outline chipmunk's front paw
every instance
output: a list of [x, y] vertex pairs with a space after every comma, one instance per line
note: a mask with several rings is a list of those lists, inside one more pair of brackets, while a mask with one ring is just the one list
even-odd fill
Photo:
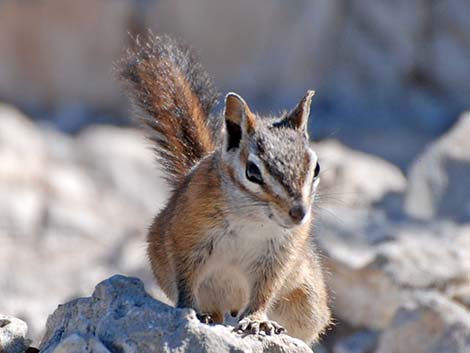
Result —
[[209, 314], [203, 314], [197, 313], [196, 315], [198, 319], [201, 323], [208, 324], [214, 324], [214, 321], [211, 315]]
[[280, 334], [286, 332], [284, 328], [276, 322], [271, 320], [262, 320], [254, 318], [249, 317], [245, 317], [245, 318], [241, 320], [235, 328], [234, 331], [238, 333], [245, 334], [258, 334], [267, 335]]

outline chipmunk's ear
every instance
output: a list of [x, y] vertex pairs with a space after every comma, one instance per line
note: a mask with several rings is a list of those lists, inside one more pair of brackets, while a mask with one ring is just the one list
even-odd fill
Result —
[[235, 93], [231, 92], [227, 94], [225, 101], [225, 111], [226, 137], [226, 149], [229, 150], [233, 148], [238, 148], [241, 140], [244, 135], [249, 135], [254, 132], [256, 125], [256, 117], [250, 110], [243, 98]]
[[307, 136], [308, 119], [310, 114], [310, 107], [312, 98], [315, 94], [315, 91], [309, 89], [306, 94], [294, 109], [286, 115], [286, 117], [274, 125], [277, 126], [288, 127], [294, 129], [304, 131]]

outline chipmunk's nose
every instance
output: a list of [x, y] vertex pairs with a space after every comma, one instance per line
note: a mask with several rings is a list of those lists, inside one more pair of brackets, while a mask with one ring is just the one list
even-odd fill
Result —
[[289, 214], [292, 219], [295, 223], [300, 224], [306, 215], [307, 211], [305, 206], [302, 204], [296, 204], [289, 210]]

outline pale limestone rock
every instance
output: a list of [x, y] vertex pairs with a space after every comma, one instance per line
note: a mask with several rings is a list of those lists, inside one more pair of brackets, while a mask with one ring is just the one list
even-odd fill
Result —
[[334, 298], [332, 307], [335, 316], [357, 327], [365, 327], [373, 329], [384, 329], [389, 325], [398, 307], [410, 300], [410, 296], [417, 290], [433, 289], [454, 298], [452, 291], [457, 285], [461, 287], [470, 284], [470, 228], [439, 222], [432, 223], [426, 227], [414, 225], [380, 221], [377, 227], [371, 215], [349, 210], [344, 214], [335, 209], [335, 216], [343, 221], [339, 225], [325, 224], [319, 229], [317, 238], [321, 248], [326, 255], [324, 260], [327, 271], [331, 274], [326, 277]]
[[436, 293], [416, 293], [413, 302], [401, 306], [394, 317], [389, 327], [382, 333], [376, 353], [393, 353], [402, 352], [425, 353], [466, 353], [470, 351], [470, 313], [461, 306]]
[[409, 182], [405, 202], [405, 207], [408, 214], [419, 219], [428, 220], [438, 217], [448, 218], [461, 222], [470, 222], [470, 112], [466, 112], [448, 132], [436, 141], [430, 144], [421, 155], [416, 158], [409, 172]]
[[200, 323], [192, 309], [176, 309], [154, 299], [145, 292], [142, 282], [137, 279], [116, 275], [98, 285], [91, 297], [77, 299], [61, 306], [48, 319], [46, 332], [40, 347], [42, 353], [59, 353], [66, 352], [81, 353], [90, 352], [103, 353], [109, 351], [150, 353], [157, 352], [199, 352], [218, 353], [231, 352], [312, 353], [311, 349], [303, 342], [285, 335], [266, 336], [252, 335], [244, 337], [233, 332], [231, 327], [219, 325], [211, 326]]
[[0, 314], [0, 353], [23, 353], [29, 345], [29, 341], [26, 337], [28, 328], [25, 322], [16, 318]]
[[385, 196], [390, 193], [400, 193], [404, 191], [406, 187], [406, 180], [400, 169], [388, 162], [372, 155], [353, 150], [334, 140], [327, 140], [312, 146], [319, 157], [319, 161], [321, 166], [319, 194], [319, 202], [337, 206], [347, 206], [351, 207], [364, 206], [369, 206], [381, 200]]

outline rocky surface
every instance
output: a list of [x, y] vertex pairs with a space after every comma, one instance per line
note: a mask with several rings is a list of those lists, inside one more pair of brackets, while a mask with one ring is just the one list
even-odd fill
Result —
[[[457, 227], [447, 224], [434, 223], [424, 230], [422, 226], [408, 224], [386, 223], [371, 225], [366, 219], [372, 215], [361, 212], [345, 215], [343, 209], [343, 214], [336, 212], [334, 216], [344, 220], [348, 217], [355, 217], [356, 222], [364, 222], [366, 226], [358, 227], [348, 219], [341, 225], [347, 229], [340, 229], [334, 224], [331, 230], [327, 224], [321, 233], [320, 244], [326, 255], [325, 262], [332, 273], [328, 278], [331, 290], [334, 294], [334, 308], [336, 316], [356, 326], [380, 329], [387, 327], [399, 306], [408, 300], [414, 291], [423, 289], [436, 290], [449, 295], [455, 287], [469, 286], [470, 280], [470, 227]], [[358, 234], [370, 239], [355, 239], [349, 234]]]
[[470, 348], [470, 315], [469, 311], [436, 293], [421, 293], [421, 295], [416, 295], [412, 302], [404, 305], [397, 311], [390, 325], [382, 334], [376, 353], [410, 352], [421, 353], [437, 353], [441, 352], [452, 353], [468, 352]]
[[344, 338], [340, 339], [335, 344], [333, 348], [333, 353], [368, 353], [373, 352], [377, 342], [379, 336], [377, 331], [369, 331], [365, 330], [356, 332]]
[[117, 272], [138, 276], [146, 281], [150, 291], [157, 295], [146, 261], [145, 246], [145, 231], [156, 211], [161, 206], [166, 190], [162, 185], [150, 151], [141, 135], [133, 130], [108, 127], [95, 127], [85, 131], [75, 138], [70, 137], [47, 128], [40, 128], [16, 110], [2, 104], [0, 111], [0, 255], [2, 262], [0, 269], [0, 312], [11, 314], [28, 322], [31, 334], [37, 339], [45, 324], [45, 320], [58, 304], [70, 298], [87, 294], [103, 279]]
[[27, 334], [27, 324], [24, 322], [16, 318], [0, 314], [0, 352], [5, 353], [23, 353], [28, 348], [30, 341], [26, 338]]
[[[433, 143], [419, 156], [410, 172], [405, 175], [395, 166], [376, 157], [360, 153], [331, 140], [314, 144], [322, 165], [320, 189], [315, 208], [317, 222], [315, 237], [324, 259], [336, 323], [315, 348], [315, 352], [351, 353], [429, 351], [467, 352], [469, 347], [470, 329], [464, 323], [470, 311], [470, 223], [465, 215], [466, 200], [451, 196], [442, 202], [447, 190], [427, 186], [434, 173], [461, 177], [446, 177], [454, 195], [467, 192], [470, 175], [461, 165], [467, 161], [464, 147], [468, 118], [464, 117], [447, 134]], [[26, 321], [30, 328], [28, 336], [37, 345], [44, 332], [47, 317], [61, 303], [89, 294], [100, 281], [117, 273], [141, 278], [153, 297], [166, 300], [152, 280], [145, 255], [145, 231], [154, 214], [162, 205], [167, 194], [149, 148], [140, 133], [134, 130], [107, 126], [93, 126], [74, 136], [65, 135], [45, 126], [38, 126], [14, 108], [0, 104], [0, 265], [0, 312]], [[109, 343], [115, 336], [106, 336], [102, 328], [113, 322], [117, 329], [130, 329], [116, 345], [131, 350], [134, 338], [161, 328], [161, 339], [170, 341], [170, 332], [158, 325], [131, 329], [138, 317], [156, 318], [138, 306], [129, 298], [131, 290], [148, 305], [184, 322], [176, 331], [189, 337], [185, 344], [200, 342], [192, 335], [196, 331], [230, 350], [240, 342], [224, 328], [200, 326], [189, 311], [177, 311], [150, 299], [137, 282], [125, 289], [117, 290], [117, 278], [100, 284], [91, 298], [78, 300], [60, 307], [50, 320], [42, 346], [49, 352], [81, 352], [84, 346], [95, 352], [115, 351]], [[417, 190], [436, 191], [433, 202], [421, 204], [433, 210], [432, 219], [419, 219], [409, 209], [409, 201], [421, 195]], [[119, 311], [109, 299], [114, 295], [125, 304], [121, 310], [136, 318], [130, 323], [106, 313]], [[463, 161], [458, 163], [446, 163], [446, 168], [433, 168], [436, 159]], [[246, 349], [262, 350], [264, 340], [255, 341]], [[53, 334], [62, 325], [66, 333], [59, 338]], [[433, 150], [445, 151], [429, 157], [425, 157]], [[92, 314], [99, 318], [101, 323], [90, 319]], [[64, 316], [66, 312], [73, 313], [72, 318]], [[96, 299], [104, 294], [106, 300]]]
[[[321, 156], [321, 166], [322, 170], [321, 179], [321, 191], [319, 195], [319, 201], [337, 207], [346, 207], [350, 208], [363, 207], [368, 207], [382, 200], [389, 194], [396, 194], [404, 192], [406, 188], [406, 181], [405, 177], [399, 168], [392, 164], [372, 155], [353, 150], [334, 140], [325, 140], [320, 143], [313, 145], [317, 155]], [[366, 182], [369, 180], [374, 180], [374, 182]]]
[[311, 353], [310, 348], [301, 341], [285, 335], [265, 336], [242, 336], [233, 332], [233, 328], [220, 325], [211, 326], [200, 323], [192, 309], [176, 309], [154, 299], [145, 292], [142, 281], [122, 276], [115, 276], [99, 284], [91, 297], [77, 299], [59, 307], [48, 319], [46, 332], [40, 347], [42, 353], [74, 352], [120, 352], [124, 353], [139, 352], [143, 353], [166, 352], [212, 352], [216, 353], [233, 352]]
[[[465, 215], [469, 198], [460, 196], [467, 193], [470, 170], [464, 167], [468, 162], [468, 142], [464, 141], [468, 125], [468, 113], [465, 113], [453, 127], [443, 137], [432, 143], [416, 159], [401, 190], [376, 173], [378, 169], [371, 160], [365, 165], [366, 175], [349, 183], [367, 194], [363, 199], [374, 195], [369, 191], [381, 188], [381, 199], [372, 203], [357, 201], [352, 203], [332, 201], [324, 205], [322, 199], [328, 200], [328, 189], [325, 198], [319, 197], [317, 240], [325, 256], [325, 263], [331, 274], [327, 277], [333, 298], [333, 314], [346, 329], [336, 328], [335, 339], [327, 343], [333, 352], [465, 352], [470, 350], [469, 304], [470, 298], [470, 224]], [[365, 332], [380, 332], [374, 342]], [[335, 166], [340, 170], [344, 167], [354, 168], [353, 164], [341, 163]], [[413, 210], [428, 212], [427, 217], [420, 217]], [[368, 174], [372, 177], [367, 178], [367, 167], [375, 169]], [[447, 182], [440, 184], [433, 183], [440, 178]], [[382, 168], [384, 175], [392, 172]], [[321, 155], [326, 157], [327, 149]]]
[[[423, 153], [417, 157], [410, 171], [408, 189], [406, 197], [406, 210], [410, 215], [419, 219], [428, 220], [436, 218], [449, 218], [461, 222], [470, 222], [470, 182], [467, 178], [470, 174], [470, 112], [463, 114], [451, 130], [435, 142], [429, 145]], [[466, 187], [463, 186], [466, 179], [467, 181]]]

